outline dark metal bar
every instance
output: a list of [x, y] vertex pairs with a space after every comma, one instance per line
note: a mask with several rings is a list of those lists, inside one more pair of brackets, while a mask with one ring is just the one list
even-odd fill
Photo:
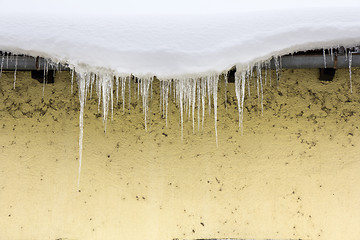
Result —
[[65, 65], [52, 63], [52, 62], [43, 58], [38, 57], [34, 57], [22, 55], [1, 55], [0, 53], [0, 68], [2, 64], [2, 70], [5, 71], [14, 71], [15, 69], [18, 71], [44, 70], [44, 68], [48, 70], [70, 70], [70, 68], [69, 67]]
[[[49, 70], [71, 70], [68, 66], [61, 64], [56, 64], [44, 58], [21, 55], [1, 54], [0, 52], [0, 68], [2, 64], [2, 71], [14, 71], [15, 69], [19, 71], [44, 70], [45, 67]], [[317, 68], [325, 68], [324, 59], [323, 54], [317, 54], [313, 55], [305, 54], [297, 54], [293, 55], [286, 55], [276, 59], [282, 63], [280, 64], [283, 69]], [[335, 54], [331, 57], [327, 53], [325, 58], [326, 64], [326, 68], [349, 68], [349, 56]], [[360, 67], [360, 53], [353, 53], [351, 59], [352, 57], [352, 67]], [[271, 69], [276, 69], [275, 59], [271, 58], [270, 65]]]
[[[314, 68], [325, 68], [324, 59], [324, 55], [287, 55], [281, 57], [281, 60], [278, 57], [278, 61], [281, 61], [281, 64], [282, 68], [287, 69]], [[326, 68], [349, 68], [349, 56], [346, 57], [345, 55], [338, 56], [334, 55], [333, 57], [326, 55]], [[360, 67], [360, 54], [355, 53], [351, 55], [352, 60], [351, 67]], [[270, 65], [271, 69], [275, 69], [275, 59], [271, 59]]]

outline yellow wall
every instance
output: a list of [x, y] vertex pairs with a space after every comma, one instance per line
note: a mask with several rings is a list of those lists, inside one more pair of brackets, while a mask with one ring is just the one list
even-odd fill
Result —
[[141, 105], [134, 104], [123, 114], [120, 106], [114, 113], [114, 120], [108, 123], [105, 135], [101, 117], [97, 116], [97, 102], [93, 100], [87, 102], [85, 116], [83, 166], [79, 193], [77, 186], [78, 160], [78, 124], [79, 108], [77, 91], [71, 94], [69, 73], [63, 72], [58, 74], [54, 84], [45, 86], [44, 98], [42, 102], [42, 84], [31, 79], [29, 73], [18, 73], [16, 89], [12, 90], [14, 73], [3, 74], [0, 82], [0, 239], [158, 239], [162, 240], [208, 238], [292, 239], [358, 239], [360, 235], [360, 133], [359, 128], [360, 106], [360, 69], [353, 69], [354, 94], [349, 93], [348, 72], [339, 69], [333, 82], [324, 83], [317, 80], [317, 70], [304, 70], [284, 71], [277, 90], [273, 75], [273, 87], [266, 87], [264, 95], [264, 110], [263, 117], [252, 85], [252, 97], [246, 100], [246, 106], [243, 137], [238, 130], [238, 117], [232, 84], [229, 84], [227, 112], [224, 107], [223, 84], [219, 92], [219, 114], [218, 119], [219, 147], [215, 142], [213, 117], [206, 116], [204, 129], [193, 134], [191, 120], [184, 124], [184, 141], [180, 137], [179, 114], [174, 105], [170, 105], [169, 128], [165, 128], [165, 122], [159, 114], [158, 89], [154, 87], [149, 129], [145, 133]]

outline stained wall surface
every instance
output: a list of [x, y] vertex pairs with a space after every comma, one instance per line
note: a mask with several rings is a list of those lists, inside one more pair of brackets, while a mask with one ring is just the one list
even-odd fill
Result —
[[179, 111], [172, 102], [169, 107], [169, 123], [167, 128], [159, 110], [159, 94], [158, 83], [154, 82], [148, 131], [144, 130], [141, 100], [137, 101], [136, 89], [132, 89], [132, 100], [123, 113], [121, 102], [115, 107], [113, 121], [108, 120], [106, 134], [96, 98], [87, 102], [85, 113], [83, 162], [80, 189], [77, 185], [78, 168], [79, 107], [77, 86], [71, 94], [70, 74], [66, 72], [57, 73], [55, 83], [44, 86], [31, 78], [29, 73], [17, 72], [16, 86], [13, 90], [14, 72], [3, 73], [0, 84], [0, 239], [158, 239], [162, 240], [212, 238], [275, 239], [358, 239], [360, 216], [360, 69], [353, 69], [353, 93], [349, 93], [349, 70], [338, 70], [333, 82], [320, 82], [316, 70], [284, 70], [278, 85], [273, 72], [271, 86], [268, 78], [264, 93], [264, 110], [262, 114], [255, 87], [251, 84], [251, 96], [246, 98], [243, 135], [239, 132], [237, 107], [233, 83], [228, 83], [226, 102], [224, 83], [220, 84], [218, 104], [218, 148], [215, 141], [213, 116], [206, 115], [203, 129], [198, 130], [196, 117], [194, 134], [191, 119], [185, 120], [183, 141], [179, 123]]

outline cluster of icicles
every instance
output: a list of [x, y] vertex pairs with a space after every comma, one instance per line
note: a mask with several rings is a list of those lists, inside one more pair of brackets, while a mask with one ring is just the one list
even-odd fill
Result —
[[[127, 104], [130, 106], [132, 96], [131, 92], [132, 84], [136, 84], [133, 87], [137, 93], [134, 93], [136, 98], [141, 97], [146, 131], [148, 127], [148, 123], [149, 103], [153, 94], [153, 82], [155, 77], [147, 77], [137, 78], [132, 75], [126, 76], [115, 76], [109, 73], [100, 73], [96, 74], [92, 72], [82, 71], [75, 71], [74, 67], [71, 71], [71, 91], [73, 91], [73, 86], [75, 75], [78, 86], [80, 105], [79, 128], [80, 128], [79, 141], [79, 160], [78, 187], [80, 182], [83, 146], [84, 122], [84, 111], [86, 100], [92, 98], [94, 88], [98, 99], [98, 112], [102, 111], [105, 130], [109, 114], [113, 117], [114, 106], [118, 105], [121, 99], [123, 112]], [[206, 103], [210, 115], [213, 108], [216, 145], [218, 144], [217, 137], [217, 98], [219, 81], [222, 75], [225, 80], [225, 92], [227, 84], [227, 71], [221, 74], [216, 73], [201, 77], [188, 77], [160, 80], [160, 112], [165, 119], [166, 126], [168, 122], [168, 108], [170, 95], [173, 94], [173, 98], [180, 112], [181, 140], [183, 137], [183, 130], [184, 116], [192, 120], [193, 133], [197, 129], [203, 128], [206, 108]], [[235, 82], [235, 90], [238, 107], [239, 119], [239, 130], [243, 133], [244, 102], [246, 93], [250, 97], [250, 87], [252, 80], [263, 112], [263, 90], [265, 85], [271, 85], [271, 69], [275, 69], [277, 83], [279, 80], [282, 68], [281, 56], [277, 56], [264, 61], [259, 61], [253, 64], [241, 65], [236, 65]], [[6, 58], [2, 54], [0, 70], [0, 78], [4, 67], [9, 64], [9, 61], [15, 61], [14, 82], [14, 89], [16, 85], [17, 56], [6, 54]], [[49, 66], [58, 68], [59, 64], [47, 59], [44, 63], [44, 83], [43, 90], [45, 87], [45, 76], [48, 72]], [[351, 67], [352, 61], [352, 52], [346, 50], [345, 53], [349, 63], [350, 83], [350, 90], [352, 93]], [[326, 68], [326, 53], [324, 48], [323, 52], [324, 58], [324, 68]], [[328, 49], [329, 56], [334, 57], [333, 49]], [[271, 65], [271, 59], [274, 59], [272, 67]], [[126, 90], [128, 93], [128, 99], [126, 99]], [[227, 101], [225, 93], [225, 103]]]
[[[87, 99], [91, 99], [94, 89], [98, 99], [98, 111], [102, 112], [105, 130], [108, 118], [113, 118], [114, 106], [121, 104], [122, 110], [125, 111], [127, 105], [131, 104], [131, 98], [140, 98], [142, 103], [145, 131], [148, 127], [148, 122], [149, 104], [153, 94], [153, 82], [155, 77], [147, 77], [137, 78], [131, 75], [127, 76], [116, 77], [111, 74], [97, 74], [77, 71], [76, 74], [76, 80], [78, 85], [80, 104], [80, 118], [79, 157], [79, 179], [80, 179], [83, 143], [84, 109]], [[217, 123], [217, 114], [218, 84], [223, 75], [227, 86], [227, 78], [226, 73], [222, 74], [215, 73], [202, 77], [189, 77], [160, 80], [160, 100], [159, 104], [160, 108], [160, 112], [165, 119], [166, 127], [168, 123], [168, 112], [169, 100], [171, 96], [180, 112], [181, 139], [183, 139], [184, 118], [192, 119], [192, 125], [193, 131], [202, 129], [204, 125], [205, 113], [207, 110], [210, 115], [213, 110], [216, 145], [218, 144]], [[235, 76], [235, 89], [238, 106], [239, 118], [239, 127], [242, 132], [243, 117], [243, 113], [246, 88], [248, 88], [247, 93], [250, 97], [250, 85], [251, 79], [256, 75], [254, 85], [257, 90], [257, 95], [263, 105], [263, 86], [269, 82], [271, 85], [270, 60], [262, 62], [257, 62], [254, 67], [249, 65], [245, 68], [238, 67]], [[275, 60], [277, 78], [279, 78], [281, 70], [280, 57]], [[72, 78], [71, 82], [73, 83], [75, 76], [72, 70]], [[135, 91], [132, 97], [131, 88]]]

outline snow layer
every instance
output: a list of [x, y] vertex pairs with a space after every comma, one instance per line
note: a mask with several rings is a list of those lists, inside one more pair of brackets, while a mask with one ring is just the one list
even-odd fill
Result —
[[[345, 6], [354, 5], [350, 7], [339, 7], [339, 3], [332, 1], [318, 1], [315, 7], [324, 3], [324, 7], [306, 8], [294, 3], [286, 4], [279, 0], [272, 5], [264, 1], [250, 3], [242, 7], [240, 3], [228, 0], [223, 4], [219, 4], [220, 1], [212, 1], [201, 10], [201, 1], [192, 8], [186, 8], [189, 2], [185, 1], [177, 11], [161, 1], [157, 0], [155, 4], [163, 4], [164, 8], [153, 7], [146, 10], [153, 13], [144, 13], [145, 6], [140, 4], [137, 10], [129, 11], [131, 4], [117, 3], [112, 9], [110, 4], [95, 11], [97, 5], [90, 1], [80, 12], [80, 6], [65, 11], [66, 2], [59, 7], [39, 1], [39, 5], [31, 6], [22, 1], [17, 2], [27, 5], [18, 12], [11, 11], [11, 7], [5, 5], [9, 10], [4, 13], [0, 22], [0, 50], [50, 57], [56, 61], [66, 62], [78, 69], [95, 72], [105, 69], [115, 74], [130, 73], [140, 76], [148, 74], [166, 78], [175, 76], [201, 74], [226, 70], [235, 64], [244, 65], [261, 60], [265, 60], [274, 55], [279, 55], [307, 49], [335, 47], [339, 45], [352, 46], [360, 42], [360, 21], [358, 17], [360, 10], [360, 3], [349, 1], [341, 2]], [[201, 14], [193, 13], [197, 8]], [[256, 3], [261, 10], [255, 10]], [[220, 12], [214, 12], [217, 7]], [[285, 6], [280, 7], [279, 2]], [[105, 14], [108, 9], [109, 15]]]

